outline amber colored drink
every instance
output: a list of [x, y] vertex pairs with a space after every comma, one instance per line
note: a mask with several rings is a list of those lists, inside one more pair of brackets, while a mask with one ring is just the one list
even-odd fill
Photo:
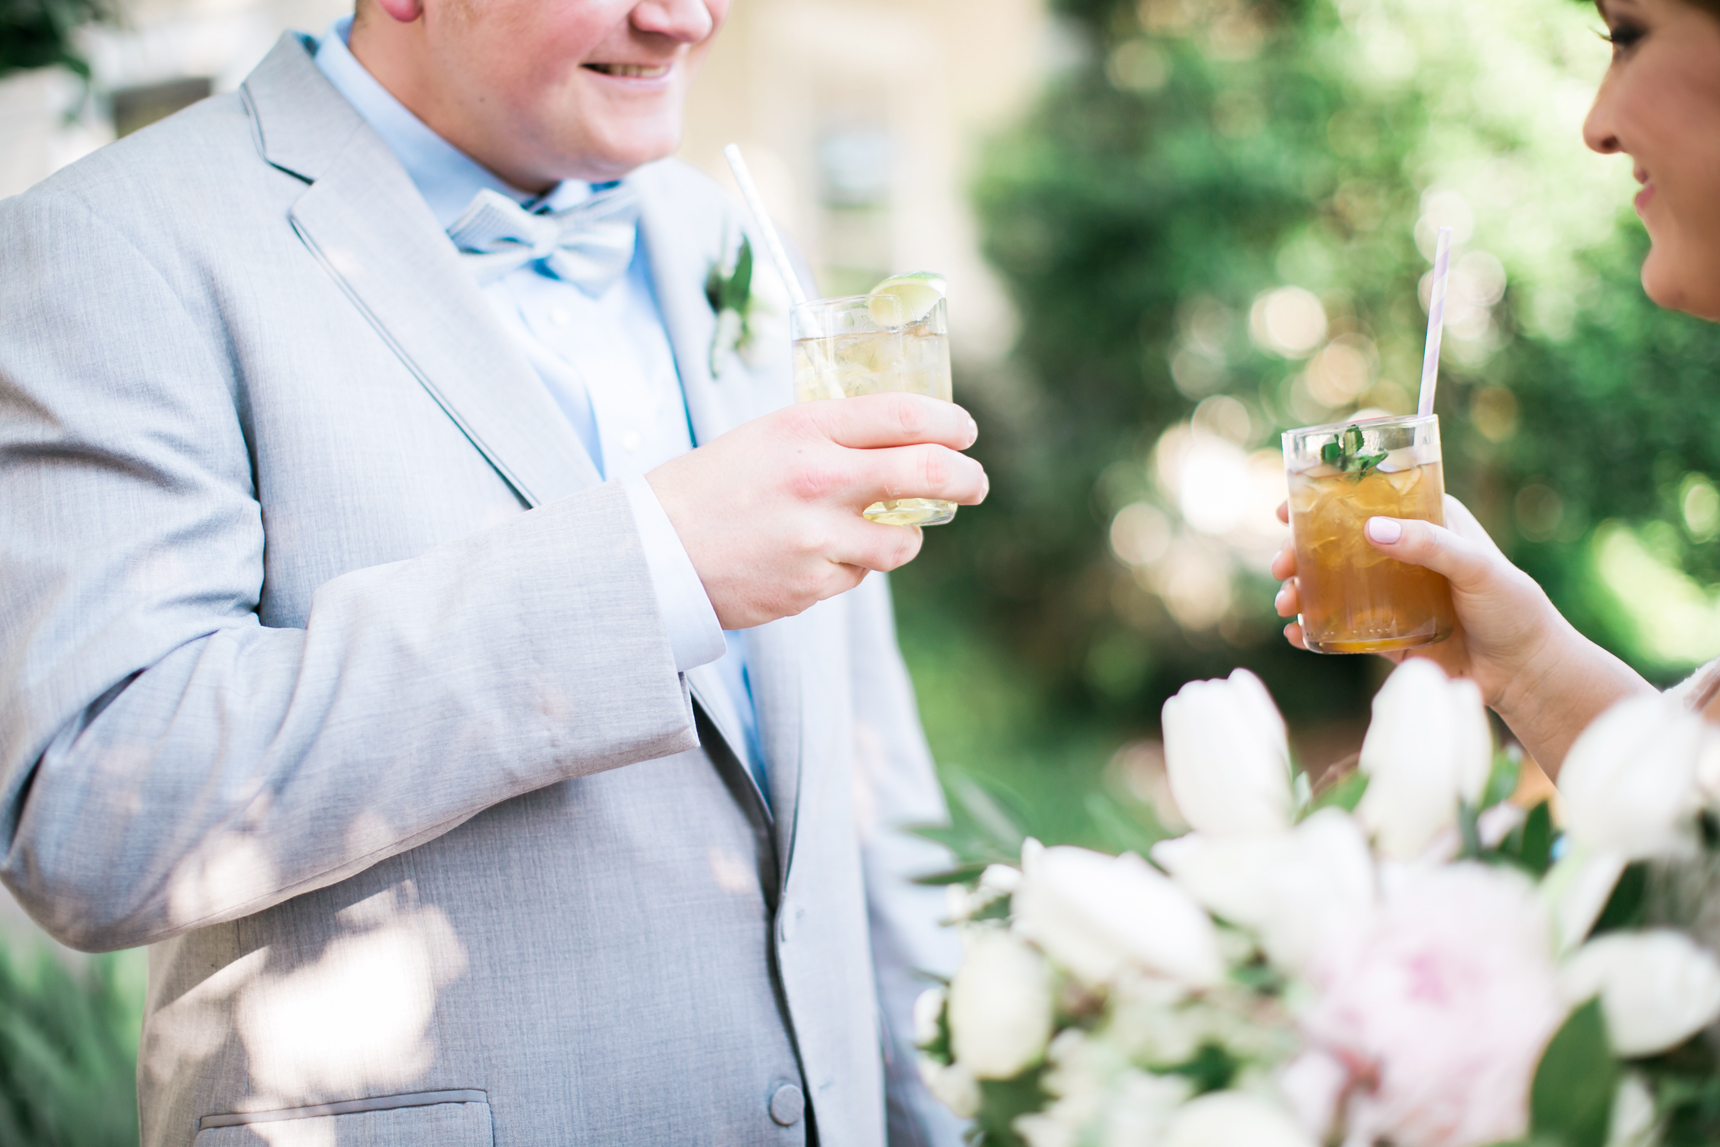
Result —
[[1284, 436], [1302, 628], [1308, 649], [1323, 653], [1379, 653], [1440, 642], [1451, 634], [1455, 619], [1448, 583], [1442, 575], [1389, 558], [1365, 540], [1364, 527], [1370, 516], [1419, 519], [1443, 525], [1443, 482], [1436, 417], [1384, 419], [1291, 431]]

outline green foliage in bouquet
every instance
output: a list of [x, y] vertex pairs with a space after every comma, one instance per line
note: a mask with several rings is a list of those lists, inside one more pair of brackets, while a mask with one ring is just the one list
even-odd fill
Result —
[[0, 948], [0, 1142], [15, 1147], [136, 1147], [138, 1132], [135, 1084], [137, 1033], [141, 1017], [140, 992], [121, 956], [93, 956], [83, 971], [74, 974], [44, 949], [29, 963]]
[[1281, 723], [1255, 677], [1191, 683], [1165, 707], [1166, 762], [1172, 788], [1194, 831], [1121, 856], [1033, 842], [1007, 799], [976, 784], [954, 789], [955, 827], [936, 836], [957, 851], [949, 911], [963, 934], [967, 960], [947, 986], [926, 993], [915, 1016], [927, 1086], [974, 1125], [973, 1142], [991, 1147], [1039, 1147], [1075, 1143], [1247, 1143], [1254, 1147], [1437, 1142], [1459, 1147], [1688, 1147], [1720, 1141], [1720, 955], [1720, 778], [1701, 778], [1697, 764], [1720, 750], [1720, 737], [1675, 701], [1647, 697], [1604, 717], [1568, 755], [1562, 829], [1546, 804], [1515, 808], [1519, 757], [1494, 750], [1476, 689], [1410, 660], [1380, 690], [1359, 770], [1314, 792], [1292, 766]]
[[113, 19], [116, 11], [109, 0], [0, 0], [0, 77], [16, 71], [55, 66], [65, 67], [87, 81], [91, 75], [89, 65], [75, 46], [73, 34], [83, 24]]

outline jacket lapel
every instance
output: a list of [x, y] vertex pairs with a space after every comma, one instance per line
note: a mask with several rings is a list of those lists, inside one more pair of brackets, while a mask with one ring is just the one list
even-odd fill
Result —
[[761, 744], [767, 759], [767, 775], [774, 818], [773, 828], [782, 881], [786, 884], [792, 861], [802, 782], [804, 693], [801, 677], [801, 618], [787, 618], [750, 630], [751, 652], [749, 672]]
[[598, 483], [600, 478], [573, 430], [530, 365], [500, 324], [393, 153], [318, 72], [302, 42], [289, 34], [246, 81], [266, 159], [312, 183], [290, 211], [293, 228], [404, 364], [529, 506], [539, 505]]
[[[641, 195], [641, 241], [645, 246], [653, 284], [683, 386], [696, 443], [705, 444], [738, 425], [789, 403], [792, 399], [786, 322], [781, 325], [780, 342], [756, 367], [749, 367], [731, 351], [726, 351], [721, 378], [713, 377], [710, 367], [716, 319], [704, 289], [711, 268], [728, 253], [723, 244], [738, 244], [743, 224], [737, 208], [714, 186], [694, 186], [695, 195], [685, 190], [696, 177], [668, 162], [646, 166], [631, 177]], [[765, 754], [773, 828], [784, 881], [789, 870], [801, 787], [803, 694], [798, 643], [799, 622], [792, 617], [750, 630], [749, 674], [761, 744]], [[723, 730], [733, 745], [740, 746], [738, 731]], [[755, 237], [752, 247], [762, 256], [763, 248]], [[699, 688], [699, 670], [689, 678]], [[756, 263], [760, 275], [771, 273]]]
[[[732, 252], [724, 247], [738, 245], [742, 222], [737, 208], [714, 186], [694, 186], [695, 194], [687, 194], [689, 181], [703, 180], [672, 160], [644, 167], [630, 177], [641, 195], [641, 239], [646, 251], [653, 287], [675, 357], [697, 444], [706, 444], [732, 428], [792, 401], [785, 325], [780, 348], [771, 347], [767, 359], [751, 369], [732, 351], [724, 351], [721, 378], [712, 377], [711, 354], [717, 321], [704, 288], [711, 269]], [[753, 250], [763, 252], [756, 239]]]

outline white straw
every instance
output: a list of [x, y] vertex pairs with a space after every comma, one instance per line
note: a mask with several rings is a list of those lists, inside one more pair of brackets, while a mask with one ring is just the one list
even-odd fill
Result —
[[1427, 339], [1419, 394], [1418, 415], [1423, 416], [1432, 415], [1437, 383], [1447, 290], [1452, 232], [1451, 227], [1440, 227], [1437, 232], [1436, 251], [1429, 303]]
[[762, 235], [768, 252], [796, 307], [807, 302], [808, 297], [795, 272], [737, 145], [729, 144], [723, 152]]

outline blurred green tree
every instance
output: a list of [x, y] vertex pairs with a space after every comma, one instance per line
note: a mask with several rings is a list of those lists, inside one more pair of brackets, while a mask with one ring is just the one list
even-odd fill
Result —
[[115, 9], [110, 0], [0, 0], [0, 77], [15, 71], [63, 65], [88, 83], [91, 77], [90, 67], [75, 43], [74, 34], [79, 26], [90, 22], [114, 19]]
[[963, 515], [904, 577], [908, 620], [929, 601], [1007, 653], [1050, 708], [1049, 722], [1147, 726], [1181, 682], [1245, 664], [1261, 672], [1287, 712], [1302, 720], [1361, 715], [1383, 662], [1302, 654], [1281, 641], [1264, 567], [1278, 536], [1269, 517], [1280, 430], [1413, 406], [1426, 319], [1418, 298], [1437, 226], [1453, 226], [1458, 243], [1439, 397], [1448, 485], [1581, 628], [1663, 680], [1720, 652], [1715, 536], [1720, 536], [1720, 329], [1656, 309], [1636, 280], [1646, 240], [1629, 207], [1628, 163], [1585, 151], [1580, 122], [1608, 58], [1592, 8], [1552, 0], [1054, 0], [1082, 59], [1055, 79], [1027, 119], [992, 145], [975, 191], [989, 257], [1006, 282], [1022, 319], [1012, 374], [962, 387], [988, 429], [979, 447], [995, 483], [986, 507]]

